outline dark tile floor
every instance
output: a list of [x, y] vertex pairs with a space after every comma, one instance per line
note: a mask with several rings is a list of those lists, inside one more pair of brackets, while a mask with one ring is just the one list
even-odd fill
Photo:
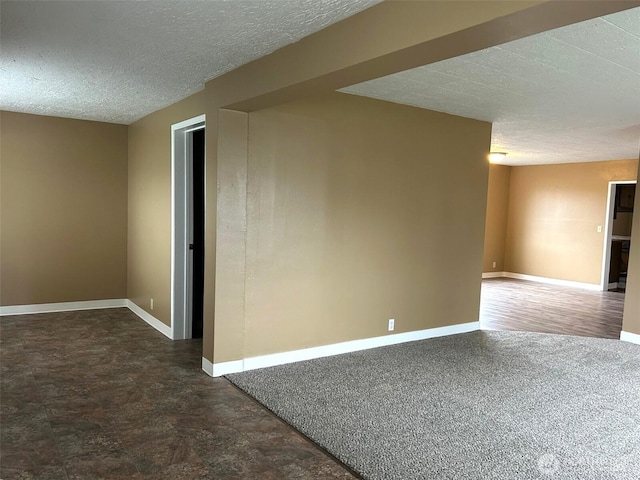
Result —
[[201, 371], [201, 345], [199, 341], [170, 341], [147, 325], [127, 309], [100, 310], [5, 317], [0, 319], [0, 476], [3, 480], [20, 479], [261, 479], [342, 479], [357, 478], [312, 443], [222, 378], [212, 379]]

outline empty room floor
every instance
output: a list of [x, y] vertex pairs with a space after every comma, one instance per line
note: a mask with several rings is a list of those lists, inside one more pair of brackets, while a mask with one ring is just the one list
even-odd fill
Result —
[[223, 378], [213, 379], [201, 371], [201, 343], [197, 341], [170, 341], [126, 309], [86, 311], [17, 316], [0, 318], [0, 441], [0, 477], [4, 480], [35, 478], [40, 479], [233, 479], [342, 479], [357, 478], [317, 447]]
[[[31, 478], [46, 479], [98, 478], [121, 479], [288, 479], [341, 479], [360, 478], [223, 378], [212, 379], [201, 371], [201, 341], [170, 341], [126, 309], [100, 310], [3, 317], [0, 323], [0, 476], [3, 480]], [[594, 292], [507, 279], [492, 279], [482, 282], [481, 328], [532, 331], [618, 338], [620, 334], [624, 294], [613, 292]]]
[[574, 335], [616, 339], [620, 338], [622, 326], [625, 293], [618, 292], [606, 292], [560, 286], [506, 278], [483, 279], [482, 286], [480, 317], [481, 328], [496, 330], [511, 330]]

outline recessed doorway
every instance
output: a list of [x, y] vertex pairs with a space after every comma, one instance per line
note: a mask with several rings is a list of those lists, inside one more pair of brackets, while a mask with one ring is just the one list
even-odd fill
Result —
[[171, 331], [173, 340], [196, 338], [202, 338], [203, 319], [205, 212], [205, 116], [203, 115], [173, 125], [171, 129], [172, 135], [172, 240]]
[[626, 291], [626, 279], [631, 237], [634, 200], [636, 192], [636, 181], [615, 181], [609, 183], [606, 224], [604, 240], [601, 285], [601, 290]]

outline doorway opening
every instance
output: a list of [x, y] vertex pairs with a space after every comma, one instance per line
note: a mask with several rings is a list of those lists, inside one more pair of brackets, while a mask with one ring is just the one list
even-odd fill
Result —
[[201, 115], [185, 121], [172, 125], [172, 248], [171, 271], [171, 332], [173, 340], [196, 338], [202, 338], [204, 279], [205, 166], [205, 116]]
[[624, 292], [626, 288], [626, 282], [631, 236], [634, 201], [637, 181], [615, 181], [609, 183], [609, 190], [603, 252], [603, 261], [601, 283], [601, 290], [606, 291], [613, 291]]

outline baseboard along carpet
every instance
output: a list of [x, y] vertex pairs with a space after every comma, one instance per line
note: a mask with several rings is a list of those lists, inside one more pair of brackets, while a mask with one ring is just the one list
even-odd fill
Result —
[[370, 480], [449, 479], [637, 479], [640, 468], [640, 346], [614, 340], [534, 333], [481, 331], [380, 348], [230, 375], [228, 379], [361, 475]]

